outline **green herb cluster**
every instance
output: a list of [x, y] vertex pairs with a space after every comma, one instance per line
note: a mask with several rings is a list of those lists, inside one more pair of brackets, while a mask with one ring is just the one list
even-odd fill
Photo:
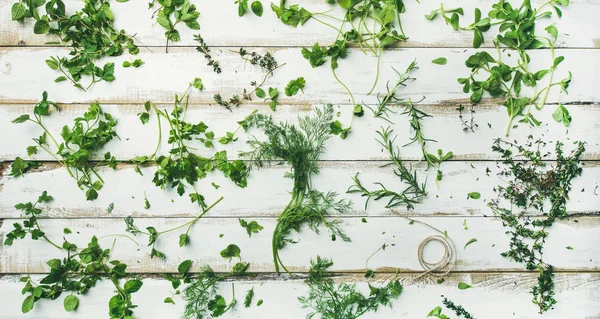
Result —
[[[442, 302], [446, 308], [455, 312], [456, 316], [467, 319], [476, 319], [472, 315], [461, 306], [456, 304], [450, 300], [443, 296], [442, 295], [443, 300]], [[451, 318], [442, 313], [442, 307], [438, 306], [429, 313], [427, 317], [433, 317], [441, 319], [449, 319]]]
[[152, 0], [149, 4], [149, 8], [152, 9], [157, 8], [153, 13], [153, 19], [156, 15], [156, 22], [165, 29], [166, 45], [166, 51], [168, 51], [169, 42], [178, 42], [181, 38], [179, 32], [176, 28], [178, 24], [182, 23], [192, 30], [199, 30], [200, 26], [198, 20], [200, 14], [194, 4], [191, 4], [189, 0]]
[[246, 130], [255, 127], [263, 131], [266, 136], [266, 140], [253, 139], [247, 142], [251, 150], [240, 155], [251, 160], [253, 166], [260, 167], [271, 161], [280, 161], [291, 165], [291, 172], [286, 175], [293, 179], [292, 198], [279, 217], [272, 238], [272, 246], [273, 260], [276, 272], [280, 272], [280, 266], [289, 273], [279, 255], [279, 250], [294, 242], [290, 237], [292, 231], [299, 231], [302, 225], [306, 225], [312, 230], [318, 233], [321, 225], [325, 226], [330, 232], [333, 240], [339, 236], [345, 241], [351, 241], [340, 228], [341, 221], [326, 218], [333, 213], [343, 214], [351, 208], [351, 202], [344, 200], [336, 200], [336, 194], [332, 192], [323, 193], [313, 189], [311, 181], [311, 176], [319, 172], [318, 159], [325, 149], [325, 143], [329, 138], [329, 126], [333, 118], [333, 107], [329, 105], [323, 109], [316, 109], [314, 117], [299, 118], [298, 126], [288, 123], [275, 123], [272, 117], [257, 113], [247, 119], [243, 125]]
[[[571, 81], [571, 73], [565, 78], [558, 81], [554, 81], [554, 72], [565, 57], [555, 55], [555, 46], [558, 36], [558, 30], [554, 24], [545, 27], [546, 35], [539, 35], [536, 31], [536, 24], [540, 19], [552, 16], [554, 10], [558, 18], [562, 17], [561, 6], [569, 6], [569, 0], [552, 0], [545, 2], [537, 8], [532, 7], [531, 1], [523, 1], [520, 6], [514, 7], [507, 1], [501, 0], [494, 4], [484, 19], [479, 8], [475, 9], [475, 22], [466, 27], [459, 27], [459, 15], [463, 14], [462, 8], [444, 10], [443, 5], [426, 17], [431, 20], [440, 15], [456, 30], [474, 31], [473, 48], [479, 48], [484, 41], [484, 33], [494, 26], [499, 26], [499, 34], [492, 40], [496, 51], [495, 58], [488, 51], [479, 51], [469, 57], [464, 64], [472, 71], [467, 77], [459, 78], [458, 82], [463, 85], [463, 91], [470, 94], [471, 103], [480, 103], [485, 91], [492, 97], [500, 97], [505, 100], [501, 103], [506, 107], [509, 119], [506, 131], [507, 137], [513, 125], [513, 120], [521, 116], [520, 122], [536, 126], [541, 124], [531, 112], [533, 106], [540, 111], [545, 106], [548, 95], [552, 87], [559, 86], [562, 92], [566, 93]], [[549, 47], [551, 55], [549, 67], [538, 70], [532, 70], [529, 50]], [[558, 105], [554, 118], [568, 126], [572, 119], [564, 105]], [[511, 52], [517, 56], [517, 61], [511, 61]], [[547, 78], [547, 84], [538, 83]], [[504, 52], [508, 48], [508, 53]]]
[[[101, 81], [112, 82], [115, 78], [114, 72], [115, 64], [107, 61], [101, 68], [94, 63], [101, 58], [119, 56], [127, 50], [131, 54], [137, 54], [139, 50], [132, 37], [123, 30], [117, 30], [113, 25], [114, 19], [109, 0], [83, 0], [84, 8], [71, 15], [67, 15], [64, 0], [20, 0], [12, 5], [12, 19], [21, 22], [30, 19], [35, 19], [34, 34], [49, 34], [57, 36], [60, 44], [70, 49], [69, 57], [52, 57], [45, 62], [51, 69], [60, 71], [63, 75], [56, 78], [54, 82], [60, 82], [68, 80], [76, 87], [83, 90], [89, 89], [96, 83]], [[82, 76], [91, 76], [91, 82], [85, 88], [81, 83]], [[44, 5], [46, 14], [41, 15], [38, 9]]]
[[[66, 169], [70, 176], [76, 180], [79, 188], [86, 191], [86, 200], [95, 200], [98, 196], [98, 192], [105, 183], [96, 170], [98, 166], [108, 166], [114, 169], [117, 164], [116, 159], [108, 152], [104, 154], [104, 160], [94, 164], [92, 162], [97, 156], [99, 151], [109, 142], [118, 135], [115, 130], [117, 122], [109, 113], [104, 113], [97, 102], [91, 104], [87, 112], [74, 120], [74, 125], [71, 129], [65, 125], [62, 129], [60, 135], [63, 141], [59, 142], [43, 123], [43, 118], [51, 114], [50, 109], [52, 107], [59, 111], [58, 105], [54, 102], [48, 100], [48, 94], [43, 91], [42, 100], [34, 106], [33, 117], [27, 114], [22, 115], [11, 122], [16, 124], [31, 122], [39, 126], [44, 132], [37, 138], [33, 138], [35, 144], [27, 148], [28, 156], [35, 155], [41, 149], [50, 155]], [[15, 167], [17, 172], [28, 169]]]
[[392, 302], [400, 297], [403, 287], [395, 278], [384, 286], [378, 287], [369, 284], [369, 295], [363, 295], [355, 285], [346, 283], [335, 284], [332, 278], [328, 276], [327, 269], [333, 265], [333, 261], [319, 257], [315, 260], [311, 260], [311, 265], [306, 283], [310, 286], [307, 295], [299, 298], [298, 299], [303, 308], [307, 308], [311, 311], [307, 316], [308, 319], [317, 316], [324, 319], [355, 319], [360, 317], [369, 312], [374, 312], [378, 310], [380, 306], [391, 306]]
[[[549, 235], [548, 229], [553, 225], [555, 221], [567, 219], [569, 215], [566, 206], [572, 186], [572, 180], [581, 175], [583, 170], [579, 159], [585, 150], [583, 141], [574, 143], [575, 149], [568, 155], [564, 155], [562, 142], [556, 142], [555, 147], [556, 163], [552, 165], [546, 161], [553, 153], [542, 151], [547, 143], [541, 140], [534, 140], [530, 137], [529, 141], [523, 146], [497, 139], [494, 143], [493, 148], [502, 158], [502, 163], [506, 168], [499, 173], [508, 184], [495, 187], [499, 199], [491, 201], [488, 205], [496, 216], [500, 217], [504, 226], [509, 229], [505, 232], [510, 236], [509, 249], [501, 255], [524, 264], [528, 270], [539, 270], [538, 286], [532, 287], [533, 301], [539, 308], [540, 314], [550, 309], [557, 303], [554, 298], [553, 267], [542, 260], [544, 243]], [[529, 212], [541, 213], [541, 217], [532, 217]]]

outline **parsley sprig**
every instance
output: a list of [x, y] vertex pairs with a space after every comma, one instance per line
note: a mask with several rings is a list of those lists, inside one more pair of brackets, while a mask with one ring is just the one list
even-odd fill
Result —
[[[504, 226], [509, 229], [505, 232], [510, 236], [509, 249], [501, 255], [524, 264], [528, 270], [538, 270], [540, 274], [538, 278], [538, 285], [533, 287], [531, 292], [534, 297], [533, 301], [539, 308], [540, 314], [550, 309], [557, 303], [554, 298], [553, 267], [543, 261], [543, 247], [549, 234], [548, 229], [558, 220], [563, 220], [569, 217], [566, 206], [572, 186], [571, 181], [582, 174], [583, 170], [579, 159], [585, 150], [583, 141], [574, 143], [576, 147], [568, 156], [563, 153], [563, 145], [560, 141], [555, 143], [556, 164], [551, 165], [544, 160], [552, 154], [542, 150], [548, 144], [541, 140], [534, 140], [531, 136], [526, 145], [520, 145], [498, 139], [494, 143], [492, 150], [500, 154], [505, 169], [499, 173], [506, 181], [507, 185], [499, 185], [495, 189], [500, 199], [491, 201], [488, 205], [496, 216], [500, 217]], [[541, 212], [543, 217], [535, 218], [528, 216], [527, 211]], [[503, 205], [502, 201], [506, 201], [508, 205]]]
[[42, 135], [37, 138], [33, 138], [35, 144], [27, 148], [28, 155], [38, 154], [39, 149], [44, 150], [65, 168], [70, 176], [76, 180], [79, 188], [86, 191], [86, 200], [95, 200], [98, 196], [98, 191], [104, 186], [104, 181], [97, 171], [97, 167], [102, 166], [116, 167], [117, 163], [115, 158], [108, 152], [104, 154], [104, 160], [94, 164], [92, 160], [97, 157], [99, 151], [114, 138], [118, 137], [114, 127], [118, 124], [111, 114], [102, 111], [98, 102], [92, 103], [84, 114], [74, 120], [74, 125], [70, 129], [66, 124], [62, 129], [60, 135], [63, 142], [59, 142], [43, 123], [43, 118], [51, 114], [50, 107], [60, 110], [57, 103], [48, 100], [48, 92], [43, 92], [41, 101], [34, 106], [33, 117], [28, 114], [21, 115], [11, 122], [16, 124], [31, 122], [40, 127], [43, 131]]
[[271, 117], [259, 113], [255, 114], [246, 120], [244, 129], [255, 127], [262, 130], [266, 136], [266, 140], [253, 139], [247, 142], [252, 150], [240, 154], [244, 157], [249, 158], [253, 166], [260, 167], [271, 161], [281, 161], [291, 165], [291, 171], [287, 176], [293, 178], [292, 198], [279, 217], [272, 238], [272, 246], [273, 260], [277, 274], [281, 266], [286, 272], [290, 273], [284, 265], [279, 254], [279, 250], [295, 242], [289, 237], [292, 231], [298, 231], [302, 225], [307, 225], [312, 230], [318, 233], [320, 226], [325, 226], [332, 235], [332, 239], [339, 237], [346, 242], [351, 240], [340, 228], [341, 221], [327, 219], [333, 212], [342, 214], [350, 210], [351, 204], [348, 200], [336, 200], [337, 194], [333, 192], [323, 193], [313, 189], [311, 182], [312, 175], [319, 173], [318, 160], [325, 149], [325, 143], [329, 138], [329, 126], [333, 117], [333, 107], [329, 104], [325, 109], [315, 109], [315, 116], [299, 118], [298, 126], [288, 123], [275, 123]]
[[[120, 56], [127, 50], [131, 54], [137, 54], [140, 50], [134, 43], [134, 39], [123, 30], [117, 30], [113, 25], [114, 19], [109, 0], [83, 0], [84, 7], [71, 15], [67, 15], [63, 0], [20, 0], [12, 6], [12, 19], [21, 22], [30, 19], [35, 19], [34, 34], [49, 34], [57, 36], [59, 43], [70, 49], [68, 57], [51, 57], [45, 62], [51, 69], [61, 72], [62, 76], [56, 77], [55, 82], [60, 82], [68, 80], [76, 87], [83, 90], [87, 90], [100, 81], [112, 82], [115, 78], [114, 71], [115, 65], [111, 62], [107, 62], [101, 67], [95, 64], [100, 58]], [[83, 76], [91, 76], [91, 82], [85, 87], [80, 83]], [[46, 14], [40, 15], [38, 9], [45, 5]]]

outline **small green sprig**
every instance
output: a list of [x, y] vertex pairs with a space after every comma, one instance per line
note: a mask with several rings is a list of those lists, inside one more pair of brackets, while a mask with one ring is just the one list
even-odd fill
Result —
[[198, 46], [196, 48], [197, 51], [204, 54], [205, 59], [208, 61], [207, 65], [212, 67], [214, 72], [218, 74], [222, 71], [220, 66], [219, 61], [213, 59], [211, 53], [210, 54], [210, 49], [203, 39], [200, 34], [196, 34], [195, 36], [194, 34], [194, 41], [198, 42]]
[[91, 161], [97, 156], [100, 149], [114, 138], [118, 137], [114, 127], [118, 124], [111, 114], [102, 111], [98, 102], [92, 103], [86, 112], [80, 117], [76, 117], [72, 129], [65, 125], [62, 129], [60, 135], [63, 140], [60, 144], [55, 137], [46, 127], [43, 122], [43, 118], [51, 114], [50, 107], [59, 108], [55, 102], [49, 101], [47, 92], [43, 92], [41, 101], [34, 106], [33, 117], [28, 114], [21, 115], [11, 122], [16, 124], [31, 122], [40, 127], [43, 131], [42, 136], [32, 139], [36, 144], [26, 148], [29, 155], [37, 154], [40, 148], [50, 155], [66, 169], [70, 176], [76, 180], [79, 188], [86, 191], [86, 200], [95, 200], [98, 196], [98, 191], [104, 186], [104, 181], [95, 169], [100, 166], [108, 166], [115, 169], [117, 164], [115, 157], [108, 152], [104, 154], [104, 160], [92, 165]]
[[395, 278], [382, 287], [375, 287], [369, 283], [369, 295], [365, 296], [358, 289], [355, 284], [342, 283], [336, 284], [332, 278], [328, 276], [327, 269], [334, 265], [331, 260], [317, 256], [317, 260], [311, 260], [311, 266], [309, 270], [308, 278], [305, 280], [309, 287], [307, 295], [298, 298], [300, 304], [303, 308], [307, 308], [311, 311], [307, 316], [308, 319], [317, 316], [321, 318], [336, 319], [355, 319], [360, 317], [369, 312], [376, 312], [380, 306], [391, 306], [393, 301], [399, 298], [402, 292], [403, 288], [399, 281]]
[[401, 105], [406, 103], [405, 99], [401, 98], [397, 96], [398, 90], [402, 87], [406, 86], [407, 82], [415, 79], [416, 78], [410, 77], [410, 73], [418, 68], [414, 60], [406, 69], [403, 73], [400, 72], [394, 68], [392, 68], [397, 75], [398, 79], [394, 85], [390, 89], [389, 80], [386, 85], [387, 93], [381, 99], [378, 94], [378, 99], [377, 108], [375, 109], [367, 105], [364, 105], [368, 108], [373, 112], [374, 117], [381, 118], [385, 120], [391, 124], [393, 124], [389, 118], [390, 114], [395, 112], [389, 107], [394, 104], [401, 104]]
[[352, 179], [354, 184], [348, 188], [347, 193], [352, 194], [359, 194], [363, 197], [367, 198], [365, 202], [365, 210], [370, 200], [379, 200], [384, 198], [388, 199], [387, 208], [392, 208], [400, 206], [405, 206], [409, 209], [413, 209], [415, 204], [419, 203], [427, 194], [425, 187], [425, 183], [421, 184], [418, 180], [416, 173], [406, 166], [399, 153], [399, 148], [394, 145], [396, 137], [392, 137], [393, 130], [390, 127], [377, 131], [379, 137], [377, 141], [388, 153], [389, 158], [391, 162], [382, 167], [394, 166], [394, 174], [399, 177], [402, 182], [407, 184], [405, 189], [400, 192], [392, 191], [379, 182], [374, 183], [381, 188], [374, 191], [368, 190], [361, 182], [357, 174]]
[[[443, 300], [442, 302], [446, 308], [455, 312], [457, 316], [467, 319], [476, 319], [472, 315], [461, 306], [456, 304], [450, 300], [443, 296], [442, 295]], [[438, 306], [431, 311], [426, 317], [433, 317], [441, 319], [451, 319], [442, 313], [442, 307]]]
[[[555, 143], [556, 164], [551, 166], [543, 160], [552, 154], [541, 150], [548, 144], [541, 140], [533, 140], [532, 136], [524, 146], [498, 139], [494, 142], [493, 151], [499, 153], [502, 158], [502, 163], [506, 168], [500, 172], [508, 185], [500, 185], [495, 188], [499, 198], [488, 203], [494, 214], [501, 219], [504, 227], [508, 228], [506, 234], [510, 236], [509, 249], [500, 255], [525, 265], [528, 270], [539, 270], [538, 286], [532, 287], [533, 303], [538, 305], [540, 314], [550, 309], [557, 303], [554, 298], [553, 267], [543, 261], [543, 247], [549, 234], [548, 230], [556, 220], [566, 220], [569, 216], [566, 206], [572, 186], [571, 181], [583, 173], [580, 158], [585, 150], [583, 141], [574, 143], [576, 147], [567, 157], [563, 152], [561, 142]], [[537, 218], [530, 217], [527, 212], [532, 211], [541, 212], [543, 217]], [[501, 201], [506, 201], [509, 205], [502, 205]]]
[[[101, 67], [94, 64], [100, 59], [108, 57], [121, 56], [126, 50], [131, 54], [137, 54], [140, 50], [134, 43], [133, 37], [129, 35], [123, 30], [117, 30], [113, 25], [114, 19], [109, 0], [83, 0], [84, 8], [68, 16], [63, 0], [20, 0], [12, 5], [12, 19], [21, 22], [30, 19], [35, 19], [34, 34], [48, 34], [56, 36], [61, 44], [70, 49], [69, 57], [51, 57], [45, 62], [51, 69], [61, 72], [62, 76], [56, 77], [55, 82], [62, 82], [68, 80], [76, 87], [85, 91], [100, 81], [112, 82], [115, 78], [114, 71], [115, 65], [111, 62], [107, 62]], [[88, 75], [92, 78], [89, 84], [85, 88], [81, 83], [81, 78]], [[38, 8], [45, 6], [45, 14], [40, 15]]]
[[152, 18], [156, 17], [157, 23], [165, 29], [166, 45], [166, 52], [168, 52], [169, 42], [176, 42], [180, 41], [180, 36], [179, 32], [176, 28], [177, 24], [184, 23], [189, 28], [193, 30], [199, 30], [200, 28], [198, 21], [200, 14], [194, 4], [191, 4], [189, 0], [171, 0], [167, 1], [163, 0], [152, 0], [149, 4], [149, 8], [152, 9], [158, 4], [157, 8], [153, 13]]

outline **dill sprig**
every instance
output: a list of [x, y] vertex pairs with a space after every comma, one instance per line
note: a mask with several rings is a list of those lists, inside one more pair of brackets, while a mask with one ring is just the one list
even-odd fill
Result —
[[368, 203], [371, 199], [378, 200], [384, 198], [389, 198], [386, 208], [391, 208], [399, 206], [405, 206], [409, 209], [413, 209], [415, 204], [419, 203], [427, 194], [425, 187], [425, 183], [419, 183], [416, 172], [411, 170], [411, 168], [406, 166], [400, 155], [399, 148], [393, 145], [397, 136], [392, 138], [393, 129], [387, 128], [383, 128], [377, 132], [379, 136], [377, 142], [383, 146], [388, 153], [389, 158], [391, 162], [382, 167], [394, 166], [394, 174], [399, 177], [401, 181], [407, 184], [406, 188], [400, 192], [390, 190], [379, 182], [374, 183], [381, 188], [372, 192], [363, 186], [358, 177], [358, 173], [352, 178], [355, 184], [348, 188], [347, 193], [358, 193], [367, 198], [365, 205], [366, 210]]
[[207, 64], [208, 66], [212, 66], [214, 72], [218, 74], [222, 71], [220, 67], [219, 61], [217, 61], [213, 59], [211, 54], [210, 53], [210, 49], [203, 39], [200, 34], [196, 34], [198, 35], [194, 35], [194, 40], [200, 45], [196, 46], [196, 51], [203, 53], [205, 58], [208, 62]]
[[316, 109], [314, 117], [300, 117], [298, 126], [288, 123], [275, 123], [272, 117], [257, 113], [247, 119], [243, 124], [245, 130], [254, 127], [262, 130], [266, 136], [266, 141], [254, 139], [247, 142], [252, 151], [240, 153], [244, 157], [249, 158], [255, 167], [263, 167], [266, 162], [277, 160], [291, 165], [291, 171], [287, 176], [293, 178], [292, 196], [289, 203], [280, 215], [272, 237], [272, 252], [276, 273], [280, 272], [280, 266], [289, 273], [288, 269], [283, 265], [278, 251], [288, 244], [296, 243], [288, 237], [292, 231], [298, 231], [302, 225], [306, 225], [312, 230], [319, 234], [319, 227], [324, 226], [328, 229], [334, 239], [339, 237], [346, 241], [351, 241], [340, 228], [341, 220], [328, 220], [327, 217], [333, 213], [342, 214], [350, 209], [351, 203], [346, 200], [336, 200], [337, 193], [331, 192], [323, 193], [313, 189], [311, 183], [311, 176], [319, 172], [318, 159], [325, 149], [324, 143], [329, 139], [329, 126], [333, 118], [333, 107], [329, 105], [323, 109]]
[[[500, 199], [491, 201], [488, 205], [496, 215], [502, 219], [503, 226], [509, 228], [506, 233], [511, 237], [508, 251], [502, 253], [503, 256], [524, 264], [528, 270], [537, 270], [541, 273], [538, 278], [538, 285], [532, 288], [531, 292], [534, 297], [533, 302], [539, 306], [539, 312], [542, 313], [552, 308], [556, 302], [554, 298], [553, 267], [543, 261], [543, 246], [549, 234], [548, 229], [557, 220], [562, 220], [569, 217], [566, 206], [572, 187], [571, 183], [573, 179], [581, 175], [583, 171], [580, 161], [580, 157], [585, 150], [584, 142], [575, 142], [576, 148], [567, 156], [562, 152], [563, 143], [559, 142], [555, 143], [556, 164], [552, 165], [544, 161], [552, 154], [541, 150], [548, 144], [541, 140], [534, 140], [530, 135], [529, 142], [524, 146], [498, 139], [495, 141], [492, 149], [501, 155], [503, 164], [507, 168], [498, 174], [508, 179], [506, 187], [501, 185], [494, 188]], [[527, 215], [527, 211], [534, 211], [543, 213], [541, 218], [533, 218]], [[502, 206], [499, 200], [504, 200], [509, 203], [508, 208]], [[513, 158], [519, 158], [518, 162]]]
[[328, 319], [356, 319], [368, 312], [378, 310], [379, 306], [391, 306], [393, 300], [398, 299], [403, 289], [399, 281], [395, 278], [384, 286], [380, 287], [376, 287], [369, 284], [369, 295], [365, 296], [358, 289], [354, 283], [341, 283], [336, 285], [332, 279], [327, 274], [327, 269], [333, 265], [333, 261], [318, 256], [316, 260], [311, 260], [311, 265], [306, 283], [308, 284], [309, 290], [306, 296], [300, 297], [298, 299], [302, 307], [311, 309], [311, 313], [307, 314], [307, 318], [314, 318], [317, 314], [319, 318]]

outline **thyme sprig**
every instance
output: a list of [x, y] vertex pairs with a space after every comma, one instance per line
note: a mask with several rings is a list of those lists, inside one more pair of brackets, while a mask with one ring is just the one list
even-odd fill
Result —
[[203, 39], [200, 34], [196, 34], [195, 36], [194, 34], [194, 41], [198, 42], [198, 46], [196, 46], [196, 50], [201, 53], [203, 53], [205, 58], [208, 62], [207, 65], [212, 67], [214, 72], [218, 74], [222, 71], [220, 66], [219, 61], [213, 59], [211, 53], [210, 54], [210, 49]]
[[[503, 226], [509, 229], [505, 232], [510, 236], [509, 249], [501, 255], [524, 264], [528, 270], [539, 270], [538, 286], [532, 287], [533, 303], [538, 305], [540, 314], [550, 309], [557, 303], [554, 298], [553, 267], [543, 260], [543, 249], [546, 239], [549, 235], [548, 229], [558, 220], [563, 220], [569, 217], [566, 206], [572, 186], [571, 181], [582, 174], [583, 170], [581, 166], [580, 158], [585, 150], [583, 141], [574, 143], [576, 147], [568, 156], [563, 153], [563, 145], [560, 141], [555, 143], [556, 164], [551, 165], [544, 160], [552, 154], [542, 150], [548, 144], [541, 140], [534, 140], [531, 136], [524, 146], [498, 139], [494, 142], [493, 151], [499, 153], [502, 158], [502, 164], [506, 167], [499, 175], [506, 179], [507, 185], [501, 185], [494, 188], [500, 199], [491, 201], [488, 205], [496, 215], [502, 220]], [[531, 210], [542, 213], [542, 217], [536, 218], [528, 216], [527, 212]], [[501, 200], [509, 203], [508, 209], [502, 204]]]
[[98, 102], [92, 103], [84, 114], [74, 120], [74, 124], [71, 129], [66, 125], [61, 129], [60, 137], [64, 140], [60, 143], [44, 124], [43, 118], [51, 114], [50, 107], [60, 110], [57, 103], [48, 100], [48, 94], [44, 91], [42, 95], [42, 100], [35, 105], [33, 111], [33, 118], [28, 114], [21, 115], [11, 122], [16, 124], [31, 122], [40, 127], [43, 131], [42, 135], [37, 138], [32, 138], [35, 144], [27, 148], [28, 155], [35, 155], [41, 149], [51, 156], [66, 169], [69, 175], [77, 181], [77, 186], [81, 189], [86, 191], [86, 200], [95, 200], [98, 196], [98, 191], [104, 186], [104, 181], [96, 169], [101, 166], [108, 166], [115, 169], [117, 163], [115, 158], [108, 152], [104, 154], [104, 160], [94, 164], [92, 161], [103, 147], [114, 138], [118, 137], [114, 127], [118, 124], [111, 114], [102, 111]]
[[343, 214], [350, 209], [351, 203], [346, 200], [336, 200], [337, 194], [333, 192], [322, 193], [312, 188], [311, 177], [319, 172], [318, 159], [325, 149], [325, 143], [329, 138], [329, 126], [333, 118], [333, 107], [329, 105], [323, 109], [316, 109], [314, 117], [300, 117], [298, 126], [288, 123], [275, 123], [272, 117], [257, 113], [246, 120], [244, 127], [247, 130], [254, 127], [263, 131], [267, 138], [265, 141], [254, 139], [247, 141], [251, 151], [241, 153], [241, 156], [250, 159], [254, 167], [263, 167], [267, 162], [280, 161], [291, 165], [291, 171], [286, 176], [291, 177], [293, 181], [292, 196], [288, 204], [279, 216], [272, 238], [272, 246], [273, 260], [277, 274], [281, 267], [289, 273], [288, 269], [284, 266], [278, 251], [287, 245], [295, 243], [290, 237], [292, 231], [298, 231], [302, 225], [306, 225], [312, 230], [319, 234], [319, 227], [324, 226], [329, 230], [334, 240], [338, 237], [345, 241], [350, 241], [349, 237], [342, 231], [340, 220], [329, 220], [328, 217], [333, 213]]

